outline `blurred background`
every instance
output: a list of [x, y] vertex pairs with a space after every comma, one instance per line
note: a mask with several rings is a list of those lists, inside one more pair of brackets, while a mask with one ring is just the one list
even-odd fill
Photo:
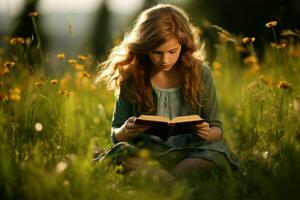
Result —
[[280, 29], [298, 29], [300, 25], [300, 1], [296, 0], [229, 0], [225, 1], [221, 0], [112, 0], [63, 0], [0, 0], [0, 37], [3, 38], [0, 43], [1, 47], [6, 46], [9, 37], [19, 36], [25, 38], [30, 38], [34, 41], [36, 38], [31, 17], [27, 14], [31, 12], [38, 12], [36, 19], [41, 41], [43, 52], [50, 57], [54, 54], [63, 52], [69, 55], [86, 54], [92, 55], [100, 62], [103, 55], [105, 55], [111, 47], [122, 39], [126, 27], [130, 27], [139, 12], [146, 8], [158, 3], [171, 3], [179, 6], [185, 9], [191, 17], [193, 23], [202, 29], [202, 35], [207, 44], [209, 61], [214, 60], [214, 46], [218, 40], [210, 25], [217, 25], [234, 34], [242, 36], [256, 37], [257, 48], [261, 48], [266, 37], [273, 37], [272, 33], [265, 29], [265, 23], [269, 21], [276, 20]]

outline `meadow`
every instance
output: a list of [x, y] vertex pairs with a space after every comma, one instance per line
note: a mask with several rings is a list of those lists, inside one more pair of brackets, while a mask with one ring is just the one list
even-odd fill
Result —
[[[235, 37], [235, 46], [229, 45], [227, 36], [221, 35], [216, 60], [211, 64], [220, 102], [225, 141], [239, 158], [242, 167], [229, 178], [196, 179], [192, 181], [183, 179], [166, 186], [151, 174], [133, 175], [119, 174], [120, 166], [108, 168], [107, 166], [92, 162], [94, 152], [106, 150], [111, 147], [110, 132], [111, 118], [115, 98], [113, 93], [107, 91], [104, 84], [95, 85], [94, 81], [97, 64], [96, 59], [90, 55], [66, 55], [63, 49], [55, 55], [44, 56], [39, 46], [32, 46], [30, 39], [18, 37], [6, 38], [6, 46], [0, 50], [0, 193], [0, 199], [205, 199], [290, 199], [297, 196], [300, 177], [300, 58], [299, 32], [276, 30], [276, 25], [265, 27], [283, 33], [280, 38], [265, 42], [265, 55], [258, 59], [255, 50], [255, 38]], [[55, 64], [54, 69], [64, 69], [62, 73], [46, 73], [50, 63]], [[241, 57], [241, 52], [247, 52], [247, 57]]]

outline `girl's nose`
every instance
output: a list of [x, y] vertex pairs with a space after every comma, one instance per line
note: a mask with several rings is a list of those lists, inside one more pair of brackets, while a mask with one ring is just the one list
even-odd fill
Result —
[[168, 63], [168, 55], [167, 54], [163, 54], [161, 59], [162, 63]]

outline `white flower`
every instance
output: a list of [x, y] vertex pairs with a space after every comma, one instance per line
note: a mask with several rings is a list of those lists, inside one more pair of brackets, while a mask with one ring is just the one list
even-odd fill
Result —
[[38, 121], [35, 125], [35, 130], [39, 132], [41, 132], [43, 129], [43, 125], [39, 122]]
[[59, 162], [56, 166], [56, 169], [55, 169], [57, 173], [61, 173], [68, 167], [68, 163], [64, 161]]

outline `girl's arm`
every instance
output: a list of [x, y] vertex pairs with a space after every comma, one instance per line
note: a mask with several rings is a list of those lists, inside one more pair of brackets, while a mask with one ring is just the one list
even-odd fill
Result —
[[222, 126], [220, 118], [219, 109], [219, 105], [217, 96], [214, 82], [211, 73], [211, 69], [207, 66], [203, 65], [205, 66], [202, 66], [202, 78], [204, 85], [204, 90], [201, 95], [201, 100], [200, 102], [202, 106], [201, 109], [201, 115], [206, 121], [207, 122], [194, 126], [196, 127], [197, 135], [202, 138], [208, 141], [216, 141], [221, 140], [223, 135], [222, 132]]
[[122, 141], [128, 141], [135, 137], [149, 128], [148, 126], [140, 125], [134, 125], [133, 123], [135, 119], [133, 109], [133, 103], [130, 102], [124, 93], [124, 87], [121, 87], [120, 93], [116, 101], [113, 113], [112, 126], [111, 133], [111, 137], [113, 144], [115, 144]]
[[118, 142], [124, 141], [128, 141], [136, 137], [140, 134], [147, 130], [151, 126], [143, 125], [136, 125], [134, 124], [134, 120], [137, 118], [133, 116], [134, 117], [129, 117], [125, 122], [120, 128], [116, 128], [115, 131], [114, 136], [115, 140], [120, 141]]

